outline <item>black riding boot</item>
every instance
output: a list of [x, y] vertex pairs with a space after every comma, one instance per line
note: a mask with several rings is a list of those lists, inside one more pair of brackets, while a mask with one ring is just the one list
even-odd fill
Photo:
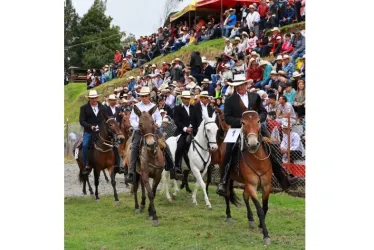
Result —
[[223, 173], [221, 173], [221, 180], [218, 186], [217, 185], [216, 193], [221, 196], [226, 196], [226, 185], [228, 181], [228, 179], [230, 175], [230, 163], [225, 165], [223, 171]]
[[133, 184], [133, 179], [134, 179], [136, 163], [138, 159], [139, 153], [139, 142], [140, 144], [141, 136], [140, 131], [136, 130], [133, 134], [131, 147], [130, 162], [130, 166], [129, 175], [126, 181], [127, 182]]
[[223, 164], [224, 168], [221, 174], [221, 179], [220, 183], [217, 187], [216, 192], [218, 195], [225, 196], [226, 194], [226, 185], [229, 179], [231, 166], [236, 165], [239, 147], [238, 149], [238, 145], [228, 143], [227, 145], [226, 143], [226, 151], [224, 160]]
[[123, 174], [125, 171], [125, 170], [122, 165], [122, 160], [120, 156], [119, 155], [118, 149], [115, 145], [113, 148], [113, 150], [115, 157], [115, 168], [119, 174]]

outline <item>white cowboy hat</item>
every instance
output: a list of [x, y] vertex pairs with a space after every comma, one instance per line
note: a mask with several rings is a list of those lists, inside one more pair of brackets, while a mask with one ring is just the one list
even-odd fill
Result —
[[244, 30], [241, 34], [241, 35], [245, 35], [248, 36], [248, 33], [245, 31]]
[[251, 54], [251, 56], [257, 55], [256, 51], [252, 51]]
[[177, 81], [173, 81], [171, 85], [172, 86], [174, 86], [175, 87], [177, 83]]
[[188, 88], [193, 89], [196, 85], [196, 83], [195, 82], [191, 82], [185, 86]]
[[127, 97], [129, 95], [125, 93], [125, 94], [122, 95], [122, 97]]
[[174, 62], [179, 61], [180, 62], [182, 61], [178, 58], [176, 58], [175, 57]]
[[225, 63], [224, 68], [230, 69], [230, 64], [226, 64]]
[[305, 59], [306, 58], [305, 53], [302, 58], [303, 59]]
[[249, 5], [248, 9], [249, 7], [249, 9], [252, 8], [254, 9], [254, 6], [253, 5]]
[[196, 86], [195, 89], [200, 89], [198, 90], [202, 91], [202, 88], [200, 86]]
[[236, 87], [234, 86], [239, 86], [243, 84], [247, 84], [249, 82], [245, 81], [241, 81], [237, 82], [227, 82], [229, 86]]
[[208, 62], [205, 58], [204, 60], [203, 58], [202, 63], [208, 63]]
[[147, 86], [143, 87], [142, 87], [139, 93], [140, 96], [150, 95], [150, 88]]
[[186, 90], [188, 91], [182, 91], [182, 94], [177, 96], [179, 97], [177, 98], [186, 98], [190, 99], [191, 98], [191, 94], [190, 91]]
[[225, 38], [225, 42], [230, 41], [230, 39], [229, 38]]
[[271, 31], [280, 31], [278, 27], [274, 27]]
[[279, 75], [277, 74], [279, 73], [274, 70], [272, 70], [270, 74], [273, 75]]
[[121, 98], [120, 103], [128, 103], [128, 100], [126, 99], [122, 99]]
[[267, 65], [268, 63], [269, 62], [265, 60], [261, 60], [259, 64], [259, 66]]
[[131, 56], [132, 58], [132, 54], [131, 53], [127, 53], [126, 56]]
[[155, 63], [154, 65], [153, 63], [151, 67], [156, 67]]
[[292, 78], [302, 76], [298, 71], [294, 71], [296, 72], [293, 72]]
[[240, 37], [235, 37], [234, 41], [235, 40], [240, 41], [241, 40]]
[[101, 95], [98, 95], [96, 90], [89, 90], [89, 92], [88, 96], [84, 96], [90, 98], [95, 98]]
[[288, 59], [290, 59], [290, 56], [288, 55], [284, 55], [283, 58], [283, 60]]
[[110, 94], [112, 95], [109, 95], [108, 100], [117, 100], [116, 96], [114, 94]]
[[136, 84], [135, 89], [141, 88], [143, 86], [139, 85], [137, 85]]
[[142, 53], [140, 50], [138, 50], [137, 49], [136, 54]]
[[276, 59], [277, 60], [283, 60], [283, 59], [282, 55], [278, 55]]
[[130, 80], [135, 79], [135, 77], [134, 76], [130, 76], [129, 79]]
[[210, 98], [211, 97], [208, 92], [209, 91], [202, 91], [199, 96], [200, 97], [205, 97]]
[[169, 119], [167, 118], [163, 118], [162, 122], [170, 123]]
[[206, 78], [205, 77], [201, 83], [210, 83], [209, 79]]
[[118, 87], [117, 91], [122, 91], [123, 89], [123, 87]]
[[277, 40], [282, 39], [282, 37], [281, 36], [277, 36], [276, 39]]
[[287, 73], [281, 70], [279, 70], [278, 73], [280, 75], [287, 76]]

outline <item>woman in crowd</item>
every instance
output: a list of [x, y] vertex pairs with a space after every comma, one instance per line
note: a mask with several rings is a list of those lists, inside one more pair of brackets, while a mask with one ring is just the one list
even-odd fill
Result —
[[301, 78], [298, 82], [297, 89], [294, 100], [294, 104], [293, 104], [295, 112], [297, 113], [299, 118], [304, 117], [305, 115], [305, 81], [302, 79]]

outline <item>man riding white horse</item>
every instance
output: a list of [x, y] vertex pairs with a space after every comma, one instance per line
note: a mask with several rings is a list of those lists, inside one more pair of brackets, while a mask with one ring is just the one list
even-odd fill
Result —
[[[133, 183], [135, 173], [136, 163], [139, 157], [141, 134], [139, 126], [143, 126], [139, 122], [139, 117], [135, 113], [133, 109], [130, 116], [130, 123], [134, 130], [132, 137], [131, 153], [130, 162], [130, 167], [128, 179], [126, 181], [129, 183]], [[158, 109], [158, 107], [152, 115], [157, 131], [158, 141], [164, 151], [166, 162], [169, 169], [174, 169], [172, 157], [169, 147], [166, 144], [160, 129], [162, 124], [162, 118]], [[150, 87], [142, 87], [139, 93], [140, 99], [141, 97], [141, 102], [134, 104], [139, 108], [141, 112], [147, 112], [152, 109], [156, 105], [150, 102]]]

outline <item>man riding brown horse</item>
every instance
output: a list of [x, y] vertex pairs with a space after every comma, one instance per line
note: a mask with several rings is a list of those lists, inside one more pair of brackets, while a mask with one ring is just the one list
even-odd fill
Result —
[[[267, 116], [267, 112], [263, 106], [261, 98], [258, 94], [249, 92], [247, 90], [247, 81], [243, 82], [237, 82], [229, 83], [229, 85], [235, 87], [233, 95], [226, 100], [224, 110], [225, 120], [227, 124], [231, 126], [231, 128], [241, 128], [241, 122], [243, 110], [253, 110], [259, 113], [261, 123], [265, 121]], [[224, 169], [221, 174], [221, 181], [217, 188], [216, 193], [222, 196], [226, 196], [226, 187], [230, 174], [230, 169], [237, 165], [238, 152], [239, 148], [237, 143], [226, 143], [226, 150], [223, 163]], [[285, 175], [282, 170], [283, 168], [277, 161], [273, 151], [271, 153], [271, 159], [273, 171], [281, 186], [284, 190], [288, 189], [294, 180], [290, 177]]]
[[[82, 173], [85, 175], [89, 174], [91, 168], [88, 164], [88, 148], [91, 143], [92, 138], [93, 134], [98, 131], [98, 125], [100, 124], [102, 117], [99, 113], [100, 111], [105, 112], [105, 108], [98, 100], [99, 95], [98, 95], [96, 90], [90, 90], [88, 96], [86, 96], [89, 100], [89, 102], [85, 104], [80, 107], [80, 113], [79, 118], [80, 124], [84, 129], [82, 151], [82, 160], [85, 167]], [[118, 151], [116, 147], [113, 147], [116, 161], [116, 167], [119, 168], [120, 161]], [[119, 169], [116, 170], [119, 171]]]
[[[142, 137], [140, 132], [140, 128], [144, 125], [139, 123], [139, 118], [133, 109], [130, 116], [130, 123], [134, 130], [132, 137], [131, 153], [130, 164], [129, 176], [126, 182], [133, 183], [135, 172], [136, 163], [139, 157], [139, 153], [140, 141]], [[152, 115], [154, 121], [154, 125], [157, 129], [157, 135], [159, 139], [158, 142], [165, 154], [166, 164], [168, 169], [174, 169], [174, 167], [172, 155], [168, 146], [165, 142], [162, 134], [160, 130], [162, 123], [162, 118], [158, 109], [158, 107]], [[141, 112], [147, 112], [152, 109], [156, 105], [150, 102], [150, 87], [142, 87], [138, 95], [141, 97], [141, 102], [137, 103], [136, 105]]]

